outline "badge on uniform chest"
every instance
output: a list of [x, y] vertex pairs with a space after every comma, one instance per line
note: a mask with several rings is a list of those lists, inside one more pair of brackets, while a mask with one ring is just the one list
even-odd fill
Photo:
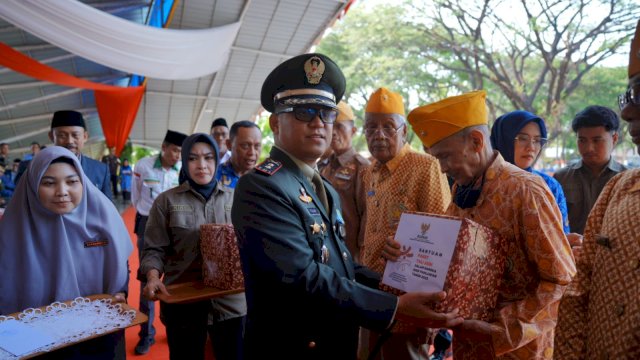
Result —
[[321, 261], [323, 264], [327, 264], [329, 262], [330, 254], [330, 253], [327, 247], [323, 243], [321, 250]]
[[326, 226], [324, 222], [322, 222], [319, 224], [315, 222], [311, 225], [310, 226], [313, 234], [317, 234], [320, 233], [324, 234], [325, 231], [326, 233]]
[[312, 202], [312, 198], [307, 194], [305, 189], [302, 186], [300, 189], [301, 196], [300, 194], [299, 199], [305, 203], [310, 203]]

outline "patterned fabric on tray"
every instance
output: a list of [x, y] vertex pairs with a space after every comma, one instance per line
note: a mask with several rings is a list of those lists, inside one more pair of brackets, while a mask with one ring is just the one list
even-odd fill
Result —
[[203, 259], [203, 277], [205, 285], [217, 288], [223, 290], [230, 290], [244, 287], [244, 279], [241, 267], [239, 252], [233, 226], [228, 224], [205, 224], [200, 227], [201, 250]]

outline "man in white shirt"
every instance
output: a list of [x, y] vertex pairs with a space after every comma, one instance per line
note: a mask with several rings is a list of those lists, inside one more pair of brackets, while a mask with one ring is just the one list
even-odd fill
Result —
[[226, 119], [222, 118], [216, 118], [212, 123], [210, 131], [210, 135], [213, 137], [217, 144], [219, 149], [220, 159], [219, 164], [223, 164], [228, 161], [231, 155], [231, 149], [228, 148], [226, 143], [229, 138], [229, 128]]
[[[167, 130], [159, 155], [150, 156], [139, 160], [135, 166], [134, 173], [131, 200], [136, 209], [136, 214], [134, 230], [137, 236], [138, 254], [139, 258], [144, 246], [144, 232], [150, 209], [154, 201], [159, 194], [179, 184], [179, 174], [181, 166], [181, 146], [187, 135], [171, 130]], [[140, 339], [135, 348], [135, 353], [140, 355], [148, 352], [151, 345], [155, 344], [155, 329], [153, 325], [155, 305], [153, 301], [148, 301], [141, 297], [138, 309], [149, 317], [149, 321], [141, 325], [141, 329], [139, 333]], [[141, 294], [145, 284], [141, 282]]]

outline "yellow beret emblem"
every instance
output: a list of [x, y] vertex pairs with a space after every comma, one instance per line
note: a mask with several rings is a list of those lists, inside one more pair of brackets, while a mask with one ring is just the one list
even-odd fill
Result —
[[325, 70], [325, 65], [321, 58], [317, 56], [313, 56], [306, 61], [304, 65], [304, 68], [308, 83], [311, 84], [318, 84], [322, 78]]

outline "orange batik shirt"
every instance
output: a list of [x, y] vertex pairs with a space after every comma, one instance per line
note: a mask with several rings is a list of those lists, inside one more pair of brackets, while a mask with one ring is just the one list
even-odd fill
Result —
[[556, 358], [564, 360], [595, 359], [610, 359], [625, 360], [640, 359], [640, 225], [638, 219], [640, 212], [640, 169], [633, 169], [622, 173], [611, 179], [603, 189], [588, 218], [585, 230], [583, 250], [577, 261], [578, 274], [569, 287], [561, 303], [556, 339]]
[[453, 339], [455, 359], [484, 359], [494, 357], [504, 359], [553, 359], [553, 343], [559, 302], [576, 269], [570, 246], [563, 232], [561, 214], [553, 196], [541, 177], [522, 170], [504, 160], [501, 155], [496, 153], [496, 158], [485, 173], [484, 184], [479, 199], [474, 207], [463, 209], [452, 203], [447, 211], [448, 215], [467, 218], [490, 228], [506, 240], [508, 248], [505, 270], [499, 291], [498, 304], [491, 324], [495, 326], [491, 343], [469, 342], [456, 339], [455, 329]]
[[438, 214], [443, 214], [451, 200], [451, 195], [446, 177], [441, 171], [438, 161], [432, 155], [414, 152], [407, 143], [396, 157], [384, 164], [374, 160], [371, 166], [363, 170], [362, 178], [364, 194], [359, 195], [366, 198], [366, 222], [362, 260], [364, 265], [379, 273], [384, 272], [384, 263], [380, 261], [383, 247], [387, 238], [394, 234], [401, 214], [406, 211], [417, 211]]

